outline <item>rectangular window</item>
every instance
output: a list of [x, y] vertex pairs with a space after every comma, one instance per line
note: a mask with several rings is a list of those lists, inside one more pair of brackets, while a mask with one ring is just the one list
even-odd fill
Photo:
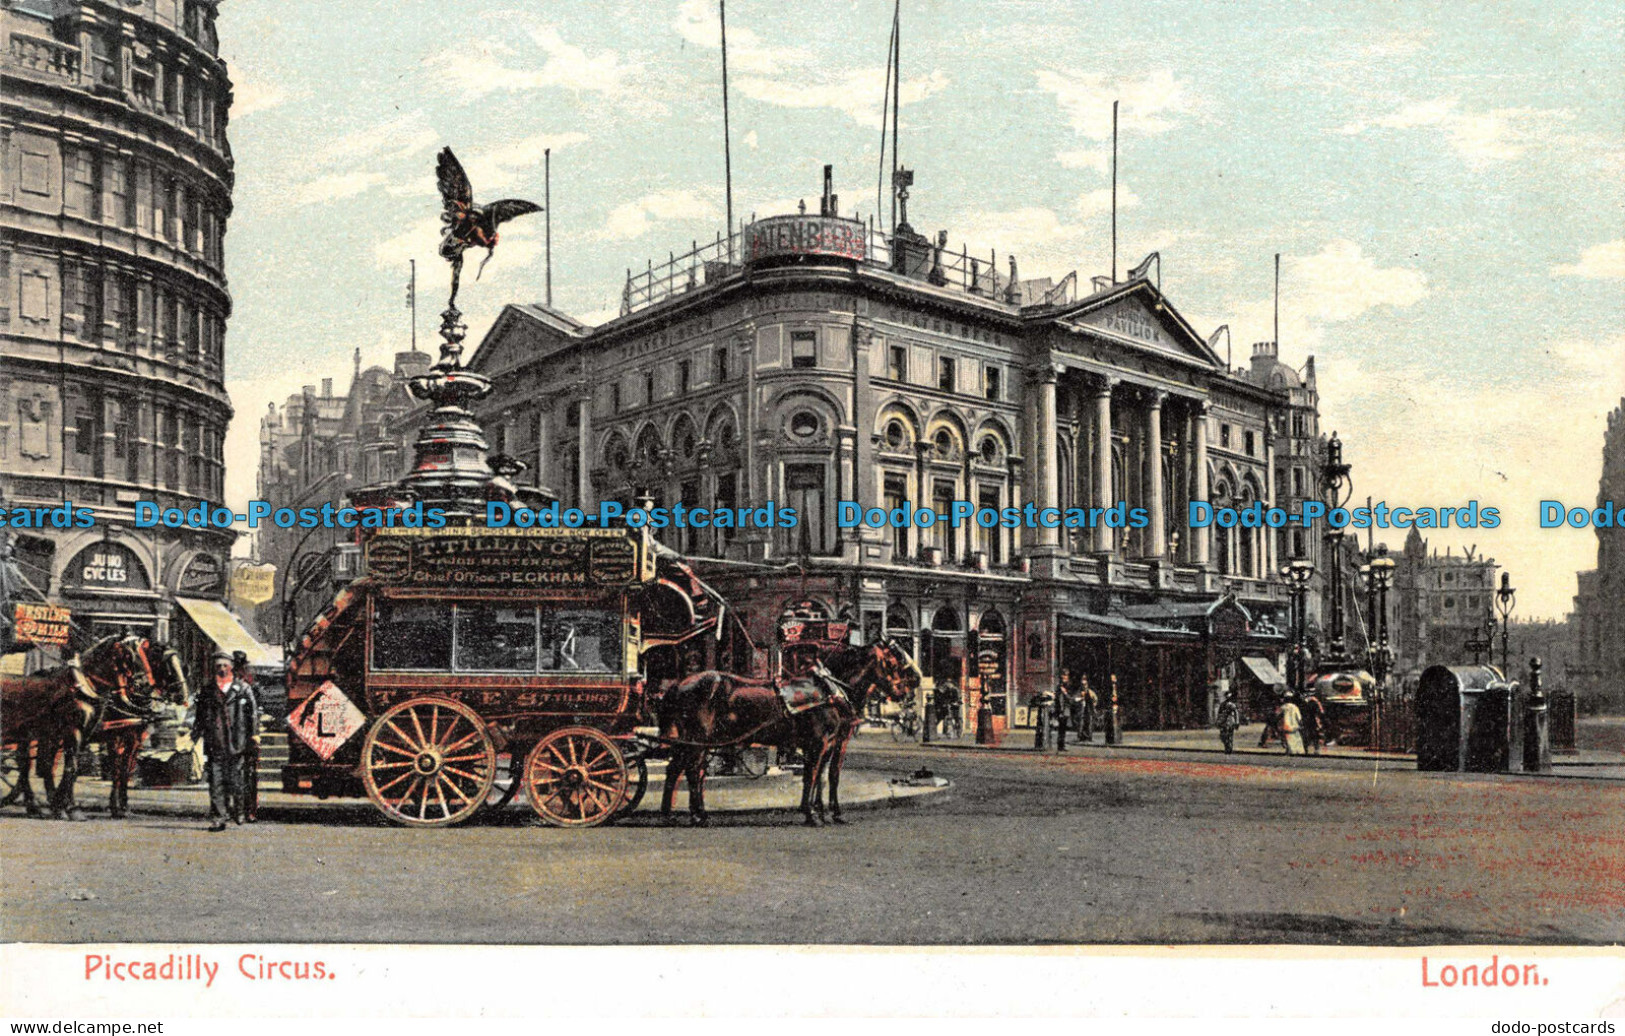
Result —
[[534, 607], [504, 607], [488, 604], [458, 604], [455, 610], [456, 630], [454, 644], [456, 669], [460, 671], [485, 672], [535, 672], [538, 655], [537, 613]]
[[809, 331], [798, 331], [792, 333], [791, 349], [791, 367], [796, 368], [816, 368], [818, 364], [816, 333]]
[[1230, 448], [1231, 444], [1231, 427], [1227, 424], [1220, 424], [1220, 445], [1224, 448]]
[[[691, 510], [701, 505], [699, 480], [689, 480], [680, 485], [680, 501], [686, 510]], [[694, 554], [698, 552], [699, 530], [693, 527], [691, 523], [687, 523], [679, 532], [679, 539], [681, 551], [686, 554]]]
[[687, 359], [678, 361], [677, 370], [678, 394], [685, 394], [690, 390], [691, 374], [691, 363]]
[[655, 376], [653, 371], [649, 371], [644, 374], [644, 401], [647, 406], [655, 402]]
[[[982, 530], [983, 548], [990, 566], [1003, 565], [1003, 537], [1001, 528], [996, 525]], [[978, 508], [992, 509], [996, 514], [1000, 508], [1000, 492], [998, 488], [984, 486], [979, 490]]]
[[[936, 531], [936, 544], [943, 551], [942, 561], [955, 561], [958, 553], [958, 542], [957, 531], [948, 523], [939, 521], [933, 527]], [[933, 485], [932, 506], [938, 515], [950, 515], [955, 498], [954, 485], [950, 482], [935, 482]]]
[[131, 228], [135, 223], [135, 194], [132, 188], [129, 159], [118, 157], [110, 160], [107, 170], [114, 217], [120, 226]]
[[79, 411], [76, 417], [75, 451], [79, 456], [93, 456], [100, 437], [96, 413], [88, 406], [84, 406]]
[[719, 385], [728, 380], [728, 349], [718, 349], [711, 360], [712, 366], [711, 379]]
[[[907, 478], [900, 475], [886, 475], [884, 482], [884, 504], [888, 513], [902, 509], [907, 498]], [[905, 523], [892, 528], [893, 560], [903, 560], [909, 556], [909, 526]]]
[[1247, 456], [1255, 456], [1256, 444], [1256, 436], [1254, 431], [1249, 430], [1244, 433], [1244, 449]]
[[939, 371], [938, 384], [940, 390], [951, 393], [956, 391], [955, 362], [952, 358], [943, 357], [939, 359]]
[[117, 326], [116, 335], [120, 347], [128, 349], [133, 348], [135, 338], [136, 324], [137, 286], [130, 276], [117, 276], [114, 283], [114, 307], [113, 319]]
[[452, 607], [447, 603], [379, 600], [374, 612], [373, 627], [373, 667], [384, 670], [417, 670], [446, 671], [451, 669], [452, 639]]
[[618, 672], [623, 668], [621, 625], [619, 613], [613, 610], [576, 607], [543, 612], [541, 617], [542, 645], [540, 660], [540, 671], [575, 672]]
[[101, 185], [100, 156], [89, 148], [74, 148], [69, 159], [71, 174], [66, 201], [69, 208], [85, 219], [96, 220], [101, 219]]
[[173, 239], [173, 222], [177, 206], [178, 184], [173, 178], [166, 180], [161, 196], [161, 202], [155, 204], [154, 225], [154, 234]]
[[908, 381], [908, 350], [906, 346], [896, 345], [890, 347], [889, 354], [889, 376], [893, 381], [904, 382]]
[[83, 317], [80, 333], [80, 338], [88, 342], [98, 342], [101, 338], [104, 320], [103, 301], [103, 276], [100, 267], [87, 266], [80, 269], [80, 311]]
[[784, 470], [789, 507], [796, 509], [798, 520], [796, 528], [785, 530], [789, 535], [788, 548], [794, 553], [818, 555], [826, 553], [830, 546], [826, 522], [824, 492], [825, 488], [825, 471], [822, 465], [791, 465]]
[[1303, 470], [1295, 467], [1292, 471], [1292, 492], [1294, 496], [1302, 496], [1304, 491], [1303, 476]]
[[[716, 508], [724, 510], [735, 510], [738, 505], [738, 474], [734, 472], [718, 475], [716, 489]], [[734, 539], [737, 530], [731, 526], [719, 529], [719, 538], [717, 546], [717, 552], [719, 556], [723, 554], [725, 545]]]
[[999, 368], [992, 366], [987, 366], [985, 373], [985, 398], [990, 401], [998, 401], [1001, 397], [1001, 372]]

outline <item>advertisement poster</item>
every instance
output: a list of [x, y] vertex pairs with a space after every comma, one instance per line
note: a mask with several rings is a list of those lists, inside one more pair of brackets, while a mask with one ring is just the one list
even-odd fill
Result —
[[0, 1019], [22, 1032], [184, 1032], [210, 1024], [429, 1025], [448, 1017], [962, 1024], [989, 1018], [1066, 1018], [1115, 1029], [1425, 1023], [1438, 1032], [1614, 1032], [1625, 1002], [1625, 14], [1603, 2], [1289, 4], [666, 0], [635, 4], [493, 0], [0, 0], [0, 947]]

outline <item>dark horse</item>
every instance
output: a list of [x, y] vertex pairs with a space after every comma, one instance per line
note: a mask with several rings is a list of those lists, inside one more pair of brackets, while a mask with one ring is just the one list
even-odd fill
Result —
[[[0, 688], [0, 742], [16, 744], [18, 753], [18, 785], [0, 806], [21, 797], [30, 816], [39, 815], [28, 776], [31, 751], [54, 818], [84, 819], [74, 799], [78, 755], [86, 744], [97, 740], [106, 746], [111, 757], [110, 815], [121, 818], [127, 810], [128, 782], [142, 734], [151, 717], [150, 709], [155, 697], [185, 703], [189, 692], [176, 652], [132, 635], [101, 639], [66, 665], [6, 681]], [[63, 771], [60, 783], [54, 780], [55, 759], [61, 754]]]
[[839, 781], [848, 741], [864, 716], [866, 704], [873, 693], [894, 701], [912, 694], [919, 683], [919, 669], [893, 640], [873, 645], [841, 649], [822, 661], [810, 676], [782, 688], [729, 673], [710, 671], [691, 675], [667, 690], [658, 709], [661, 737], [672, 746], [662, 801], [662, 816], [670, 822], [678, 779], [687, 776], [691, 824], [702, 825], [708, 822], [704, 804], [704, 759], [712, 748], [751, 744], [800, 748], [804, 759], [801, 807], [807, 826], [819, 826], [825, 818], [821, 780], [827, 769], [831, 815], [835, 823], [843, 823], [839, 795]]

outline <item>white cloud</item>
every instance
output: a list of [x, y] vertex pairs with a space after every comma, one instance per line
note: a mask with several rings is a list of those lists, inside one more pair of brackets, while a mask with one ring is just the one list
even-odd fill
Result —
[[374, 160], [398, 160], [410, 158], [433, 148], [438, 140], [437, 134], [427, 123], [421, 112], [412, 112], [395, 119], [340, 135], [314, 148], [310, 155], [310, 163], [317, 167], [358, 167]]
[[[1377, 307], [1408, 307], [1419, 302], [1430, 293], [1423, 271], [1402, 267], [1381, 267], [1354, 242], [1340, 239], [1328, 242], [1319, 253], [1308, 256], [1283, 256], [1280, 311], [1282, 344], [1293, 352], [1312, 351], [1324, 341], [1328, 325], [1350, 321]], [[1272, 296], [1241, 301], [1232, 300], [1220, 320], [1232, 324], [1236, 343], [1269, 340], [1273, 335], [1274, 305]]]
[[743, 143], [751, 150], [757, 150], [759, 147], [759, 139], [756, 130], [751, 130], [743, 137]]
[[[819, 83], [788, 79], [744, 78], [737, 83], [740, 92], [753, 100], [782, 107], [797, 108], [828, 108], [844, 113], [863, 126], [878, 129], [882, 122], [883, 88], [886, 76], [882, 68], [848, 71], [839, 79]], [[899, 91], [899, 102], [905, 106], [919, 102], [946, 89], [950, 81], [944, 72], [934, 71], [926, 75], [903, 81]]]
[[1577, 264], [1555, 266], [1552, 271], [1553, 275], [1598, 279], [1625, 279], [1625, 238], [1585, 248]]
[[716, 220], [719, 214], [716, 204], [692, 190], [674, 190], [648, 194], [634, 201], [619, 206], [611, 211], [601, 232], [603, 238], [611, 240], [630, 240], [641, 236], [651, 230], [657, 222], [685, 220]]
[[230, 111], [231, 118], [237, 119], [277, 107], [293, 99], [293, 94], [279, 84], [240, 77], [234, 80], [232, 87], [232, 103]]
[[1447, 97], [1404, 104], [1391, 114], [1374, 119], [1353, 121], [1338, 129], [1344, 135], [1359, 135], [1375, 129], [1407, 130], [1429, 128], [1439, 130], [1460, 157], [1470, 165], [1480, 166], [1519, 158], [1531, 148], [1551, 139], [1553, 126], [1572, 117], [1569, 112], [1528, 107], [1504, 108], [1480, 112], [1462, 110], [1459, 98]]
[[524, 92], [547, 88], [561, 88], [577, 92], [618, 93], [637, 68], [622, 63], [615, 51], [604, 50], [590, 56], [583, 48], [567, 43], [555, 29], [544, 26], [531, 29], [528, 35], [541, 57], [538, 68], [535, 53], [523, 55], [509, 44], [499, 41], [465, 41], [423, 60], [423, 64], [459, 90], [465, 99], [477, 99], [499, 92]]
[[[730, 70], [759, 75], [770, 75], [790, 66], [810, 64], [811, 56], [806, 49], [769, 46], [753, 31], [736, 22], [729, 32], [728, 55]], [[678, 16], [673, 28], [688, 42], [707, 49], [720, 50], [720, 21], [716, 5], [710, 0], [683, 0], [678, 9]]]
[[[1103, 75], [1066, 70], [1040, 70], [1037, 74], [1038, 87], [1052, 94], [1079, 135], [1092, 141], [1108, 141], [1112, 132], [1112, 104], [1119, 101], [1119, 134], [1153, 135], [1175, 129], [1185, 117], [1195, 114], [1200, 108], [1199, 98], [1190, 90], [1188, 81], [1177, 78], [1170, 71], [1156, 71], [1138, 79], [1109, 80]], [[1066, 152], [1072, 162], [1080, 162], [1087, 152]], [[1090, 158], [1087, 164], [1093, 168], [1097, 161]]]
[[[963, 241], [976, 250], [993, 249], [1003, 256], [1016, 255], [1023, 278], [1049, 276], [1058, 279], [1076, 268], [1085, 282], [1095, 269], [1104, 272], [1109, 265], [1109, 232], [1103, 218], [1110, 213], [1111, 193], [1109, 188], [1084, 192], [1073, 201], [1070, 213], [1064, 215], [1051, 208], [1034, 206], [1001, 212], [977, 213], [962, 224]], [[1135, 208], [1141, 200], [1132, 190], [1120, 185], [1118, 195], [1118, 209]]]
[[299, 185], [294, 191], [292, 200], [295, 205], [320, 204], [355, 197], [385, 183], [387, 178], [382, 173], [362, 172], [350, 172], [323, 176]]
[[378, 244], [374, 250], [375, 263], [381, 268], [392, 269], [405, 268], [410, 259], [426, 259], [435, 256], [439, 240], [442, 234], [442, 225], [438, 216], [431, 216], [418, 221], [401, 233]]

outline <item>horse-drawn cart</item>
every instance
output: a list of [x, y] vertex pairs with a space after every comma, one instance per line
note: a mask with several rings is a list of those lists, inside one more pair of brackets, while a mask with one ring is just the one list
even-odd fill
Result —
[[473, 523], [441, 529], [379, 530], [365, 543], [365, 576], [340, 592], [296, 644], [289, 663], [290, 761], [283, 774], [284, 790], [298, 794], [364, 794], [392, 821], [419, 826], [453, 825], [524, 790], [531, 807], [550, 825], [591, 826], [610, 820], [640, 794], [647, 777], [634, 731], [646, 709], [640, 655], [644, 614], [657, 588], [654, 546], [641, 531], [622, 529], [491, 529]]

